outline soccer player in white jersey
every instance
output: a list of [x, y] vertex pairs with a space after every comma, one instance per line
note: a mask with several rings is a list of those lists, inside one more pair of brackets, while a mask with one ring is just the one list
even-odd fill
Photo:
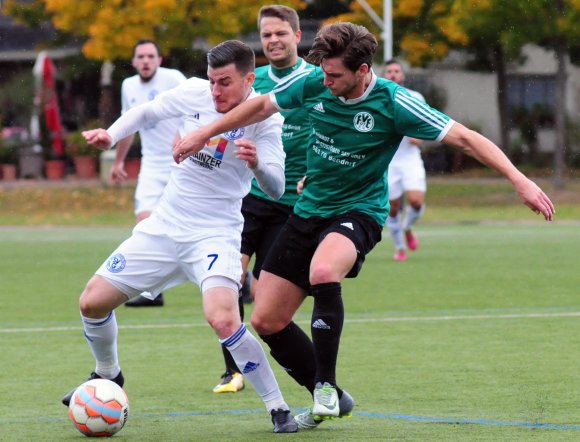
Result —
[[[288, 371], [299, 370], [307, 374], [297, 382], [303, 385], [315, 381], [313, 406], [299, 419], [313, 429], [320, 421], [341, 415], [336, 370], [340, 339], [345, 315], [340, 282], [346, 277], [357, 277], [366, 256], [381, 238], [381, 232], [388, 214], [388, 188], [385, 175], [390, 161], [404, 136], [440, 141], [460, 149], [503, 174], [513, 185], [525, 205], [549, 221], [553, 219], [555, 209], [550, 199], [537, 185], [520, 172], [494, 143], [413, 97], [401, 86], [375, 75], [371, 67], [378, 42], [365, 27], [343, 22], [324, 26], [317, 34], [307, 59], [318, 67], [292, 77], [268, 94], [246, 101], [220, 119], [183, 137], [174, 147], [174, 157], [180, 164], [203, 148], [207, 139], [225, 131], [261, 120], [279, 111], [302, 107], [307, 109], [313, 132], [307, 155], [307, 171], [302, 193], [285, 225], [271, 247], [262, 268], [251, 321], [254, 328], [270, 346], [272, 356]], [[295, 314], [307, 295], [314, 297], [311, 325], [312, 344], [298, 341], [287, 332]], [[304, 347], [314, 344], [314, 352], [305, 352]]]
[[[426, 173], [420, 150], [422, 140], [404, 136], [388, 168], [388, 182], [390, 211], [386, 223], [395, 246], [395, 253], [393, 259], [398, 262], [407, 260], [406, 244], [409, 249], [413, 251], [417, 250], [419, 243], [417, 235], [412, 232], [411, 227], [422, 217], [425, 208], [426, 178]], [[405, 74], [400, 61], [393, 59], [386, 62], [384, 77], [402, 86], [405, 79]], [[424, 98], [419, 92], [407, 89], [410, 94], [424, 102]], [[406, 208], [404, 218], [401, 213], [406, 204]]]
[[[298, 428], [282, 395], [262, 347], [241, 321], [237, 303], [241, 277], [240, 243], [243, 220], [240, 209], [242, 198], [248, 193], [253, 176], [271, 197], [279, 198], [284, 190], [284, 153], [281, 141], [282, 116], [275, 115], [257, 124], [241, 126], [205, 140], [205, 147], [186, 161], [172, 166], [171, 178], [151, 216], [135, 226], [132, 236], [117, 248], [90, 279], [80, 298], [80, 309], [86, 338], [96, 360], [96, 368], [89, 378], [107, 378], [121, 385], [124, 381], [117, 354], [117, 326], [114, 309], [146, 289], [154, 294], [190, 279], [200, 287], [206, 319], [218, 336], [220, 343], [225, 344], [245, 377], [254, 387], [266, 405], [277, 433], [295, 432]], [[185, 120], [180, 132], [185, 133], [212, 122], [250, 97], [258, 96], [252, 89], [255, 63], [253, 50], [243, 43], [231, 39], [208, 51], [208, 80], [193, 78], [124, 114], [108, 130], [98, 129], [84, 132], [87, 143], [105, 149], [141, 128], [165, 119], [182, 116]], [[63, 403], [69, 403], [72, 391], [63, 398]]]
[[[169, 179], [170, 169], [173, 162], [171, 151], [172, 140], [178, 132], [180, 118], [173, 118], [142, 128], [139, 132], [141, 144], [141, 167], [135, 193], [135, 213], [137, 223], [149, 216], [156, 205]], [[185, 76], [178, 70], [161, 67], [162, 59], [159, 47], [155, 41], [143, 39], [136, 42], [133, 49], [132, 65], [138, 74], [125, 79], [122, 84], [121, 91], [122, 113], [134, 107], [152, 100], [160, 93], [176, 86], [186, 80]], [[112, 165], [110, 175], [113, 183], [122, 183], [128, 178], [124, 167], [126, 158], [134, 139], [134, 133], [116, 143], [115, 159]], [[129, 307], [162, 306], [164, 302], [163, 293], [152, 299], [148, 292], [124, 304]]]

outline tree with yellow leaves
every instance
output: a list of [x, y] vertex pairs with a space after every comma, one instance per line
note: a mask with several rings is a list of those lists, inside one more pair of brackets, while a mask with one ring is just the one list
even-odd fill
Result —
[[[163, 48], [191, 48], [195, 39], [206, 39], [212, 44], [226, 39], [239, 37], [242, 33], [256, 30], [256, 15], [263, 2], [256, 0], [63, 0], [35, 0], [27, 5], [12, 0], [8, 0], [4, 10], [22, 22], [39, 23], [43, 17], [48, 18], [57, 30], [87, 39], [83, 47], [83, 53], [88, 59], [107, 60], [118, 58], [130, 58], [133, 44], [140, 38], [147, 38], [157, 40]], [[301, 0], [284, 0], [279, 3], [298, 9], [302, 9], [307, 5]]]
[[[413, 65], [424, 65], [430, 61], [439, 59], [445, 56], [453, 45], [462, 44], [467, 41], [465, 34], [448, 16], [453, 0], [393, 0], [393, 45], [396, 53], [398, 53]], [[381, 31], [368, 15], [360, 3], [354, 0], [351, 3], [351, 12], [333, 17], [326, 22], [347, 21], [363, 25], [373, 32], [380, 42]], [[366, 2], [379, 16], [383, 16], [383, 0], [367, 0]]]

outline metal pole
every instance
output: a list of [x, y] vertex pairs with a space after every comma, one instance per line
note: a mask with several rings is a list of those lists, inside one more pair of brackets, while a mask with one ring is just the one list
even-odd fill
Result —
[[357, 1], [365, 11], [377, 25], [381, 30], [381, 36], [384, 48], [383, 53], [384, 61], [390, 60], [393, 56], [393, 43], [392, 20], [392, 0], [384, 0], [384, 5], [383, 18], [381, 19], [367, 2], [366, 0], [357, 0]]
[[393, 58], [393, 37], [392, 14], [392, 0], [384, 0], [384, 11], [383, 15], [384, 21], [383, 37], [384, 51], [384, 60], [385, 62]]

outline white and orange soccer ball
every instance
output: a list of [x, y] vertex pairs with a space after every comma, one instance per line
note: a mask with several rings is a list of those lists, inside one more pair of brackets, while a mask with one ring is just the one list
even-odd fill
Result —
[[102, 379], [92, 379], [79, 386], [72, 396], [69, 406], [69, 415], [74, 425], [81, 433], [91, 437], [109, 437], [121, 430], [127, 421], [129, 409], [128, 397], [123, 389], [113, 381]]

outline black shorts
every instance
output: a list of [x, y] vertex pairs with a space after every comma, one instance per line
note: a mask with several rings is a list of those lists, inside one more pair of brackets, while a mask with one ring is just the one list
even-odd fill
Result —
[[292, 214], [280, 232], [275, 242], [271, 247], [267, 258], [263, 264], [263, 269], [287, 280], [299, 286], [308, 291], [310, 287], [309, 277], [310, 263], [316, 249], [325, 237], [332, 232], [337, 232], [347, 237], [354, 243], [357, 253], [356, 261], [346, 277], [353, 278], [357, 276], [361, 269], [366, 256], [381, 239], [381, 228], [373, 218], [357, 211], [329, 218], [323, 218], [319, 217], [305, 218]]
[[241, 253], [250, 256], [255, 255], [254, 265], [252, 272], [253, 276], [258, 278], [264, 261], [268, 251], [283, 226], [292, 212], [293, 207], [260, 198], [248, 194], [243, 200], [241, 211], [244, 218], [244, 226], [242, 234], [241, 247]]

